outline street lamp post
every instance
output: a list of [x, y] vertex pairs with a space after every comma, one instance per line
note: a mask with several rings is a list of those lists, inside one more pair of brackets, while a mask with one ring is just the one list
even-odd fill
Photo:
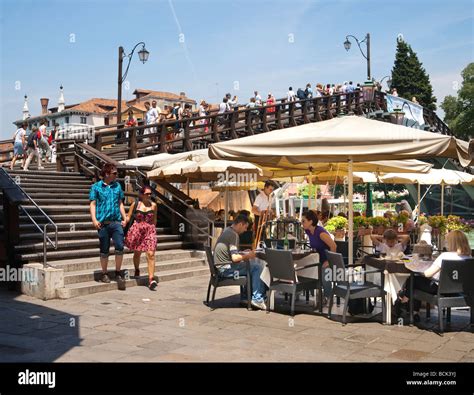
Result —
[[[122, 84], [125, 80], [127, 76], [130, 65], [135, 49], [140, 45], [142, 45], [141, 51], [138, 51], [138, 55], [141, 62], [144, 63], [148, 60], [149, 52], [145, 48], [145, 42], [140, 42], [136, 44], [129, 55], [126, 54], [122, 46], [119, 47], [118, 66], [118, 92], [117, 115], [117, 124], [121, 124], [121, 114]], [[122, 69], [123, 59], [128, 56], [128, 63], [124, 74], [122, 76]]]
[[[370, 35], [368, 32], [366, 36], [361, 42], [355, 36], [351, 35], [347, 35], [344, 44], [346, 51], [350, 51], [349, 50], [351, 46], [351, 41], [349, 41], [349, 37], [351, 37], [355, 39], [358, 46], [362, 55], [367, 61], [367, 77], [369, 82], [371, 79], [370, 55]], [[366, 44], [366, 49], [367, 55], [363, 52], [360, 44], [362, 43], [365, 42]]]

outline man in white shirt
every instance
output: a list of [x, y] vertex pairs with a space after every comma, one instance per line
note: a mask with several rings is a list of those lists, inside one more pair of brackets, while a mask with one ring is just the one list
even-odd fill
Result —
[[288, 102], [291, 102], [296, 101], [296, 96], [295, 92], [294, 92], [292, 87], [289, 87], [289, 89], [287, 93], [287, 98]]
[[271, 214], [270, 195], [274, 191], [275, 185], [272, 180], [267, 180], [264, 185], [264, 188], [257, 197], [252, 207], [252, 212], [255, 217], [255, 225], [257, 231], [258, 229], [259, 221], [264, 212], [266, 211]]
[[254, 91], [254, 95], [256, 104], [258, 106], [262, 106], [262, 99], [258, 92], [259, 91]]

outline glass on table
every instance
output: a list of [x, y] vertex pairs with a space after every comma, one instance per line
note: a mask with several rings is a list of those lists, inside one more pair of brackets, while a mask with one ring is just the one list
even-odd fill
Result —
[[278, 245], [278, 241], [276, 240], [272, 240], [271, 243], [271, 248], [273, 249], [277, 249]]

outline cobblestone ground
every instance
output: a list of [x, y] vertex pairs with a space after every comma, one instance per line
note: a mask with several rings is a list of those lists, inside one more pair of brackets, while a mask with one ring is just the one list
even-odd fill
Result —
[[418, 327], [380, 324], [380, 309], [370, 316], [352, 317], [346, 327], [340, 324], [340, 308], [336, 308], [333, 320], [313, 312], [312, 306], [306, 304], [304, 299], [297, 302], [297, 313], [293, 321], [289, 315], [289, 307], [282, 297], [277, 297], [277, 312], [249, 311], [239, 306], [238, 287], [219, 288], [217, 292], [216, 309], [212, 311], [203, 304], [209, 278], [203, 276], [159, 284], [158, 292], [151, 292], [145, 287], [136, 287], [121, 291], [110, 291], [67, 300], [42, 301], [7, 291], [0, 291], [0, 362], [76, 362], [99, 361], [103, 362], [216, 361], [296, 361], [431, 362], [474, 362], [474, 335], [469, 326], [469, 311], [453, 311], [451, 324], [443, 337], [432, 331], [437, 329], [437, 312], [432, 310], [430, 322], [423, 320]]

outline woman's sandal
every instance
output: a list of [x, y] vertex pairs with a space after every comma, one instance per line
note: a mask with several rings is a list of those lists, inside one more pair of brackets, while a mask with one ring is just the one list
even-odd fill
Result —
[[135, 277], [139, 277], [140, 275], [140, 270], [139, 269], [135, 269], [134, 276]]

